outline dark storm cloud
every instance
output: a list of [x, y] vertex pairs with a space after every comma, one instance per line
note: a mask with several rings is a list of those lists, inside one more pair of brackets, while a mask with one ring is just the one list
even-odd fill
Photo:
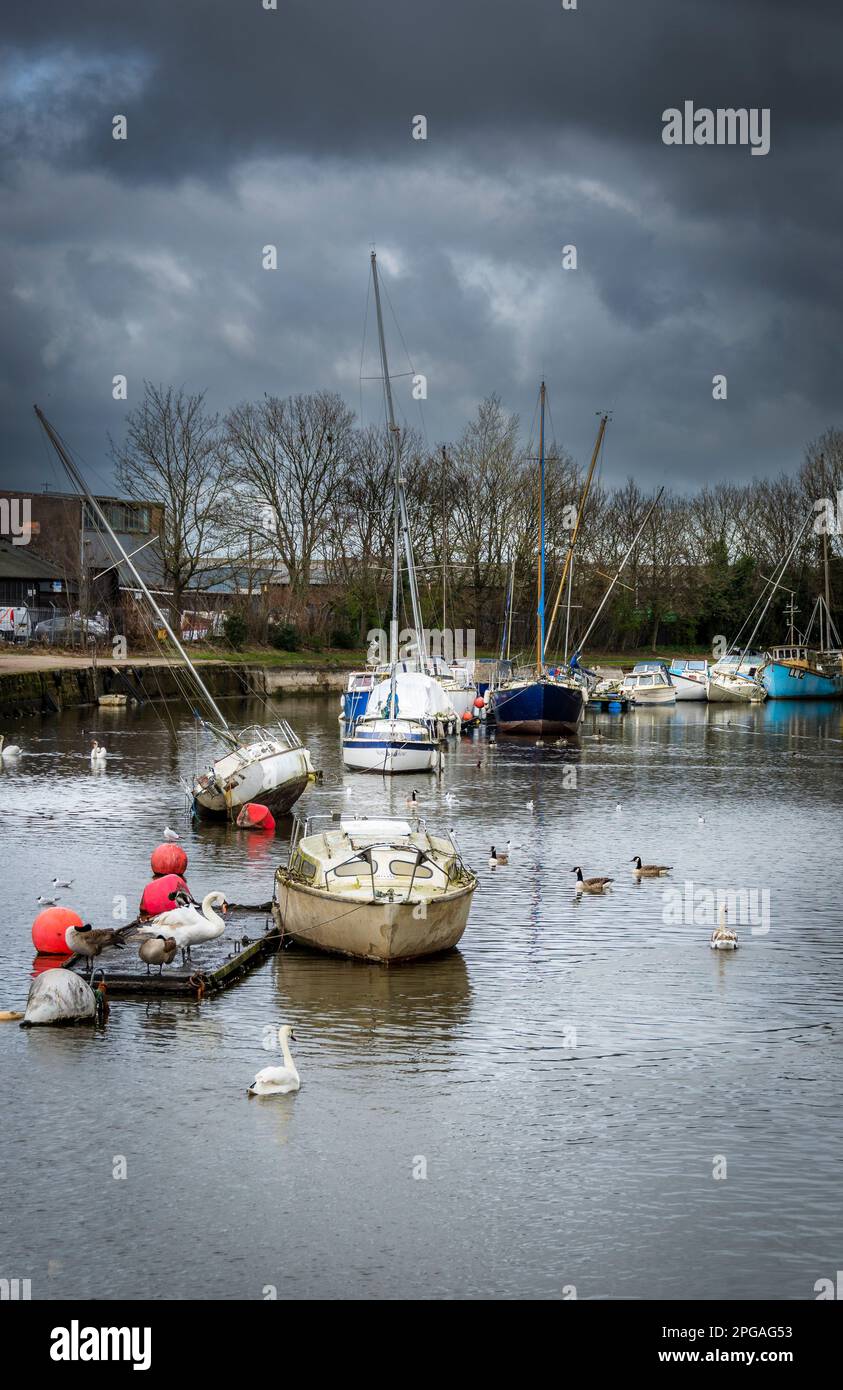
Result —
[[[615, 407], [613, 467], [648, 480], [666, 473], [676, 482], [794, 466], [804, 441], [839, 418], [840, 341], [839, 22], [836, 4], [757, 0], [585, 0], [566, 13], [557, 0], [372, 1], [279, 0], [278, 12], [264, 12], [259, 0], [60, 4], [48, 0], [12, 16], [5, 25], [3, 154], [8, 188], [2, 217], [4, 350], [0, 471], [9, 482], [44, 470], [28, 411], [32, 397], [45, 400], [64, 433], [92, 459], [102, 458], [106, 429], [118, 432], [125, 409], [109, 397], [112, 374], [126, 371], [134, 404], [143, 376], [207, 388], [216, 407], [267, 390], [341, 389], [358, 409], [360, 340], [369, 242], [377, 241], [405, 340], [431, 385], [425, 421], [432, 440], [456, 433], [481, 396], [494, 389], [529, 421], [538, 373], [549, 376], [558, 434], [578, 455], [587, 452], [595, 407]], [[688, 99], [699, 105], [771, 107], [772, 152], [758, 159], [745, 148], [667, 148], [661, 141], [661, 112]], [[260, 270], [260, 246], [278, 243], [280, 271]], [[729, 401], [713, 403], [710, 378], [720, 371], [729, 377]], [[410, 139], [410, 119], [419, 112], [430, 119], [427, 143]], [[579, 270], [560, 270], [561, 246], [577, 244]], [[111, 140], [111, 117], [128, 116], [129, 140]], [[378, 395], [363, 385], [364, 412], [375, 415]], [[402, 385], [408, 419], [419, 419]]]

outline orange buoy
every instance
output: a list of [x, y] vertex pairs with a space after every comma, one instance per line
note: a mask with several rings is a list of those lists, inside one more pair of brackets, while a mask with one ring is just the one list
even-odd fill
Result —
[[180, 890], [189, 893], [189, 888], [184, 878], [176, 874], [169, 874], [155, 879], [146, 886], [143, 892], [140, 905], [140, 915], [151, 917], [156, 916], [175, 909], [176, 904], [170, 895]]
[[65, 936], [68, 926], [81, 927], [84, 920], [75, 912], [67, 908], [55, 906], [42, 911], [32, 924], [32, 940], [37, 952], [41, 954], [68, 956], [72, 954], [66, 944]]
[[471, 711], [465, 710], [461, 717], [463, 722], [469, 721], [473, 718]]
[[238, 815], [236, 823], [239, 828], [256, 829], [271, 832], [275, 830], [276, 822], [268, 807], [260, 803], [247, 803], [242, 809]]
[[152, 853], [150, 862], [153, 874], [157, 876], [173, 875], [184, 875], [188, 864], [188, 856], [182, 847], [174, 843], [164, 843], [157, 846]]
[[475, 708], [479, 709], [483, 707], [485, 702], [483, 698], [478, 695], [474, 700], [473, 704]]

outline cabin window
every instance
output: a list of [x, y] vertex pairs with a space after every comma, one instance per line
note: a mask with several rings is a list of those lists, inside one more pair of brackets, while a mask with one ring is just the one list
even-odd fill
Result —
[[358, 878], [362, 872], [369, 873], [368, 865], [364, 861], [358, 860], [352, 860], [339, 865], [334, 871], [336, 876], [342, 878]]
[[317, 871], [317, 867], [313, 862], [306, 859], [303, 855], [299, 854], [295, 863], [295, 870], [307, 879], [311, 879], [315, 877]]
[[389, 865], [389, 871], [392, 876], [397, 877], [405, 877], [409, 878], [413, 876], [414, 870], [416, 879], [431, 879], [433, 876], [432, 871], [429, 867], [422, 865], [416, 866], [412, 863], [406, 860], [392, 860]]

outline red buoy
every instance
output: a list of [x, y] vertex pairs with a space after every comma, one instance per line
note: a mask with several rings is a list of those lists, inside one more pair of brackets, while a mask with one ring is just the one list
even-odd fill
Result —
[[471, 711], [465, 710], [461, 717], [463, 721], [470, 721], [473, 717]]
[[256, 829], [271, 832], [275, 830], [276, 822], [268, 807], [260, 803], [247, 803], [242, 809], [238, 815], [236, 823], [239, 828]]
[[66, 945], [65, 934], [69, 926], [79, 927], [83, 925], [83, 919], [75, 912], [67, 908], [55, 906], [41, 912], [32, 924], [32, 940], [37, 952], [44, 954], [68, 956], [72, 953]]
[[482, 708], [485, 702], [483, 698], [478, 695], [475, 699], [473, 703], [475, 708]]
[[156, 876], [171, 875], [184, 875], [188, 864], [188, 856], [182, 847], [174, 843], [163, 843], [156, 847], [151, 856], [151, 865], [152, 871]]
[[146, 886], [143, 892], [140, 905], [140, 914], [146, 916], [157, 916], [175, 909], [177, 903], [169, 896], [179, 890], [189, 892], [188, 886], [183, 877], [176, 874], [170, 874], [155, 879]]

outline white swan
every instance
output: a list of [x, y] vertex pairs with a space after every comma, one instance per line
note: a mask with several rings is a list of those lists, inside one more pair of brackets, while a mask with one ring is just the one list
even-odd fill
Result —
[[287, 1024], [279, 1028], [278, 1037], [284, 1059], [284, 1066], [264, 1068], [257, 1073], [252, 1084], [248, 1089], [248, 1095], [261, 1095], [284, 1094], [300, 1089], [300, 1078], [288, 1045], [288, 1039], [296, 1041], [292, 1028]]
[[16, 745], [6, 745], [4, 735], [0, 735], [0, 761], [7, 759], [11, 759], [19, 756], [22, 750], [20, 746]]
[[720, 906], [718, 920], [718, 925], [712, 933], [710, 940], [711, 949], [728, 950], [738, 949], [738, 939], [736, 931], [727, 925], [727, 911], [725, 905]]
[[191, 946], [205, 943], [219, 938], [225, 932], [225, 920], [212, 909], [218, 905], [223, 913], [227, 910], [226, 894], [217, 891], [207, 894], [201, 905], [200, 913], [183, 892], [176, 894], [176, 901], [180, 902], [181, 906], [158, 916], [137, 928], [142, 934], [155, 936], [161, 935], [174, 939], [183, 956], [189, 956]]
[[95, 740], [92, 744], [90, 759], [92, 764], [97, 765], [104, 763], [107, 758], [107, 750]]

